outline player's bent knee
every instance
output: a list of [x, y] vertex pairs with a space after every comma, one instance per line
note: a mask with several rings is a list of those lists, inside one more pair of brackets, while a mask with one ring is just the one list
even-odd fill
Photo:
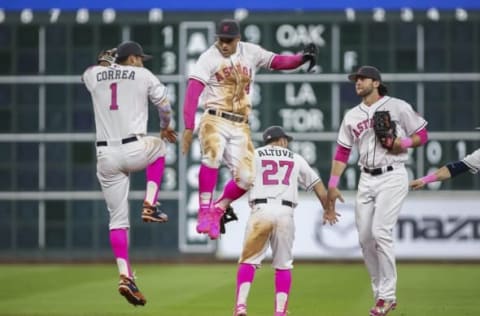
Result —
[[204, 165], [210, 168], [214, 168], [217, 169], [220, 167], [221, 163], [221, 161], [217, 159], [213, 159], [209, 157], [203, 157], [201, 160], [202, 165]]
[[245, 190], [249, 190], [253, 184], [254, 180], [254, 175], [249, 171], [241, 171], [237, 172], [235, 177], [234, 178], [235, 183], [241, 188]]

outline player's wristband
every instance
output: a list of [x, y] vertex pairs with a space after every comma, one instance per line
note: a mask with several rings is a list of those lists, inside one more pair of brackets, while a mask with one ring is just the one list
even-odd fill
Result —
[[335, 175], [331, 175], [328, 183], [328, 188], [336, 188], [338, 185], [340, 177]]
[[413, 143], [413, 141], [411, 137], [405, 137], [400, 139], [400, 144], [401, 148], [405, 149], [408, 148], [412, 147]]
[[431, 173], [433, 174], [430, 174], [421, 178], [420, 180], [424, 183], [427, 184], [433, 182], [438, 181], [438, 177], [435, 173]]

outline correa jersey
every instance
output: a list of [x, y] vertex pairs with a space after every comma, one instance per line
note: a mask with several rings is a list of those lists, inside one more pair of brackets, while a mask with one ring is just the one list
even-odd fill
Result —
[[280, 200], [286, 200], [292, 202], [296, 205], [298, 200], [298, 184], [307, 191], [311, 191], [316, 183], [320, 181], [320, 177], [309, 165], [303, 157], [286, 148], [279, 146], [266, 145], [255, 150], [255, 159], [256, 175], [253, 186], [249, 191], [249, 202], [255, 199], [270, 198]]
[[271, 63], [275, 54], [253, 43], [239, 42], [235, 54], [225, 58], [214, 44], [201, 55], [192, 69], [189, 78], [197, 80], [203, 83], [205, 87], [200, 100], [200, 104], [206, 109], [213, 108], [242, 115], [249, 115], [251, 108], [250, 93], [255, 74], [258, 68], [270, 68]]
[[128, 66], [114, 64], [108, 67], [102, 66], [93, 66], [87, 69], [83, 74], [82, 79], [91, 94], [95, 117], [96, 133], [97, 140], [119, 140], [132, 135], [145, 135], [147, 131], [148, 109], [148, 102], [149, 100], [158, 107], [168, 103], [167, 90], [165, 86], [147, 69], [142, 67]]
[[358, 165], [362, 167], [373, 168], [383, 167], [397, 163], [405, 163], [408, 159], [408, 154], [406, 153], [395, 155], [390, 154], [387, 149], [382, 147], [375, 134], [373, 127], [373, 116], [376, 111], [389, 111], [391, 118], [396, 124], [396, 132], [398, 137], [403, 137], [410, 136], [423, 128], [427, 125], [427, 121], [412, 109], [411, 105], [403, 100], [388, 96], [384, 96], [370, 106], [365, 105], [363, 102], [350, 110], [346, 113], [340, 127], [337, 142], [340, 145], [347, 148], [352, 148], [355, 143], [358, 147], [359, 155]]
[[470, 154], [463, 158], [465, 159], [461, 160], [470, 168], [470, 172], [475, 173], [476, 173], [479, 171], [480, 167], [480, 149], [477, 149], [477, 150]]

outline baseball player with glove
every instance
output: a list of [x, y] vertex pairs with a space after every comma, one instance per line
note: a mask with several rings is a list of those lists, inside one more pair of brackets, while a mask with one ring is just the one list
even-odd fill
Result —
[[346, 168], [351, 149], [354, 145], [358, 145], [359, 157], [358, 164], [361, 171], [355, 203], [356, 223], [365, 263], [370, 275], [375, 303], [370, 312], [370, 316], [384, 316], [396, 307], [396, 287], [397, 277], [393, 241], [393, 230], [396, 224], [402, 204], [408, 192], [408, 177], [404, 165], [408, 158], [407, 149], [425, 144], [428, 138], [425, 119], [413, 110], [411, 105], [400, 99], [388, 96], [386, 87], [382, 82], [380, 72], [373, 66], [363, 66], [355, 73], [348, 76], [349, 80], [355, 83], [356, 94], [362, 98], [361, 103], [348, 111], [344, 117], [339, 130], [336, 152], [333, 159], [328, 189], [329, 207], [334, 209], [337, 198], [343, 202], [343, 197], [337, 188], [340, 177]]
[[[115, 49], [102, 52], [97, 59], [98, 65], [90, 67], [84, 72], [82, 79], [91, 95], [95, 117], [96, 133], [97, 175], [109, 212], [109, 225], [111, 246], [116, 259], [120, 277], [119, 292], [134, 306], [145, 305], [146, 300], [136, 285], [128, 257], [128, 246], [129, 212], [128, 198], [130, 173], [146, 169], [147, 184], [142, 214], [143, 221], [162, 223], [168, 220], [167, 215], [160, 211], [156, 206], [165, 163], [166, 145], [164, 141], [176, 142], [176, 132], [170, 127], [171, 111], [166, 88], [149, 70], [143, 67], [143, 62], [152, 57], [144, 54], [141, 46], [135, 42], [124, 42]], [[147, 136], [148, 104], [149, 100], [157, 107], [160, 121], [160, 137]]]
[[305, 63], [309, 63], [309, 71], [315, 66], [317, 49], [313, 44], [308, 45], [300, 55], [278, 55], [255, 44], [240, 41], [240, 27], [236, 20], [222, 20], [218, 25], [216, 42], [200, 56], [190, 75], [184, 103], [184, 121], [185, 129], [183, 133], [182, 148], [183, 155], [187, 153], [191, 144], [195, 125], [195, 115], [200, 96], [203, 92], [202, 104], [205, 110], [200, 123], [198, 131], [202, 154], [202, 158], [199, 173], [199, 203], [198, 222], [196, 228], [198, 233], [208, 234], [211, 239], [217, 239], [220, 234], [220, 219], [226, 210], [211, 202], [217, 181], [219, 165], [224, 161], [234, 178], [226, 184], [222, 195], [217, 202], [224, 199], [230, 202], [242, 196], [251, 185], [255, 175], [253, 165], [253, 148], [248, 120], [251, 110], [250, 92], [257, 69], [262, 68], [278, 70], [294, 69]]
[[320, 178], [303, 157], [288, 149], [288, 143], [293, 139], [279, 126], [271, 126], [265, 130], [263, 134], [264, 146], [256, 149], [254, 155], [254, 161], [257, 172], [255, 176], [254, 183], [248, 193], [248, 199], [252, 210], [247, 223], [243, 248], [238, 266], [234, 316], [247, 316], [247, 299], [254, 277], [256, 269], [260, 267], [269, 246], [272, 250], [273, 260], [272, 265], [275, 270], [275, 316], [286, 316], [292, 277], [291, 272], [293, 260], [292, 252], [295, 230], [293, 215], [294, 210], [297, 205], [299, 184], [308, 191], [313, 191], [317, 197], [325, 211], [323, 215], [324, 223], [334, 224], [338, 221], [337, 214], [331, 209], [327, 209], [327, 192]]
[[429, 183], [439, 181], [443, 181], [455, 177], [468, 171], [475, 174], [480, 170], [480, 149], [477, 149], [472, 153], [468, 155], [461, 160], [448, 163], [437, 170], [435, 172], [414, 180], [410, 183], [410, 187], [415, 190], [421, 189], [422, 188]]

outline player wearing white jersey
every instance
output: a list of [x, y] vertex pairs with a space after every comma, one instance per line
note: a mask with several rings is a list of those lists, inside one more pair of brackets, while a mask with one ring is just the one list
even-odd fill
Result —
[[225, 199], [232, 201], [243, 195], [252, 183], [254, 177], [253, 162], [253, 148], [248, 120], [251, 110], [250, 92], [252, 88], [255, 72], [260, 68], [280, 70], [296, 68], [306, 62], [310, 62], [309, 70], [315, 65], [316, 47], [312, 44], [308, 45], [300, 55], [278, 55], [255, 44], [240, 41], [240, 27], [236, 20], [223, 20], [218, 26], [216, 43], [200, 56], [190, 75], [184, 105], [184, 118], [185, 130], [183, 134], [182, 151], [186, 155], [190, 146], [195, 125], [195, 113], [202, 93], [202, 104], [205, 110], [200, 123], [198, 132], [202, 151], [202, 158], [199, 174], [199, 202], [198, 223], [196, 228], [198, 232], [208, 234], [211, 239], [218, 239], [220, 232], [219, 222], [225, 210], [211, 202], [218, 176], [218, 169], [222, 161], [227, 165], [234, 178], [227, 183], [219, 200]]
[[234, 316], [247, 316], [247, 300], [250, 288], [254, 278], [255, 270], [260, 267], [269, 245], [272, 249], [273, 260], [272, 265], [275, 270], [275, 316], [286, 316], [292, 276], [291, 272], [293, 260], [292, 252], [295, 230], [293, 215], [298, 199], [298, 185], [309, 191], [314, 191], [322, 206], [325, 211], [323, 217], [325, 223], [333, 224], [337, 222], [337, 214], [331, 210], [327, 210], [327, 192], [320, 178], [308, 164], [304, 158], [288, 149], [288, 143], [293, 139], [279, 126], [271, 126], [264, 131], [263, 136], [265, 146], [256, 149], [254, 155], [254, 163], [257, 170], [253, 185], [248, 193], [249, 202], [252, 209], [247, 225], [242, 253], [239, 262], [236, 291]]
[[[142, 48], [137, 42], [123, 42], [116, 50], [116, 64], [109, 62], [109, 58], [99, 58], [99, 65], [90, 67], [84, 72], [82, 79], [91, 95], [95, 117], [96, 133], [97, 175], [109, 212], [110, 243], [117, 262], [120, 278], [119, 291], [132, 305], [143, 305], [147, 302], [135, 284], [128, 256], [128, 244], [129, 214], [128, 196], [130, 183], [128, 174], [146, 168], [147, 185], [142, 214], [142, 219], [147, 222], [166, 222], [169, 218], [156, 207], [157, 199], [165, 163], [166, 145], [162, 139], [172, 142], [176, 142], [176, 132], [170, 127], [171, 111], [166, 88], [149, 70], [143, 67], [143, 61], [152, 57], [144, 54]], [[148, 104], [149, 100], [157, 107], [160, 119], [160, 138], [147, 136]]]
[[[370, 316], [383, 316], [396, 307], [396, 285], [397, 279], [393, 241], [393, 231], [403, 202], [408, 192], [408, 178], [404, 163], [408, 160], [407, 148], [423, 145], [428, 139], [425, 120], [413, 110], [411, 105], [404, 101], [386, 95], [387, 90], [381, 79], [380, 71], [373, 66], [363, 66], [357, 72], [350, 75], [348, 79], [354, 82], [357, 95], [362, 98], [362, 102], [347, 112], [344, 117], [339, 130], [336, 153], [333, 159], [330, 179], [328, 185], [328, 193], [329, 207], [334, 208], [336, 199], [344, 201], [337, 187], [340, 177], [345, 170], [351, 149], [354, 145], [358, 146], [359, 156], [358, 164], [361, 172], [356, 198], [356, 225], [366, 266], [370, 275], [375, 302], [375, 306], [370, 310]], [[373, 128], [373, 118], [376, 111], [389, 111], [392, 120], [396, 126], [396, 137], [390, 150], [383, 148]]]
[[414, 180], [410, 183], [410, 187], [415, 190], [421, 189], [427, 184], [433, 182], [439, 181], [443, 181], [457, 176], [468, 171], [475, 175], [480, 169], [480, 149], [477, 150], [458, 161], [448, 163], [440, 168], [434, 172], [423, 177]]

